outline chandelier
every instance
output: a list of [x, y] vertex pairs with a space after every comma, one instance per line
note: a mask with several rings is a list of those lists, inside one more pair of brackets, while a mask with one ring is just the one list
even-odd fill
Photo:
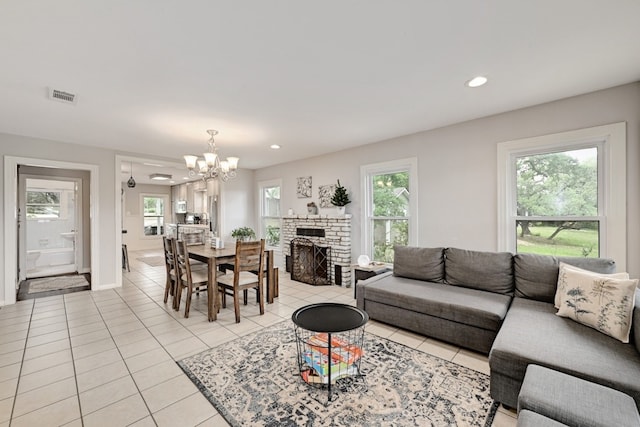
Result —
[[218, 130], [206, 130], [210, 137], [208, 144], [208, 151], [203, 154], [204, 160], [200, 159], [196, 156], [192, 155], [185, 155], [184, 157], [189, 173], [190, 178], [199, 175], [206, 181], [220, 178], [224, 181], [235, 178], [239, 159], [238, 157], [229, 157], [225, 160], [220, 160], [217, 152], [217, 148], [213, 137], [218, 134]]

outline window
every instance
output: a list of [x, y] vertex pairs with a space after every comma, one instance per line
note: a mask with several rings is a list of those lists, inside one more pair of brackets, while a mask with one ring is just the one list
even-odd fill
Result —
[[546, 255], [584, 257], [610, 257], [616, 260], [619, 269], [626, 263], [626, 193], [625, 148], [626, 140], [625, 123], [616, 124], [498, 144], [499, 188], [499, 249], [520, 253], [534, 253]]
[[394, 254], [393, 247], [397, 245], [416, 245], [417, 226], [415, 210], [417, 189], [416, 168], [416, 159], [409, 159], [385, 163], [363, 166], [361, 172], [363, 183], [365, 205], [363, 225], [365, 223], [363, 249], [372, 260], [387, 263], [392, 263]]
[[260, 184], [260, 188], [261, 202], [260, 200], [261, 212], [261, 234], [265, 239], [266, 246], [273, 248], [278, 248], [280, 244], [281, 218], [280, 187], [279, 181], [271, 181]]
[[28, 190], [27, 192], [26, 205], [26, 217], [29, 219], [44, 219], [61, 218], [61, 193], [60, 191]]
[[516, 244], [516, 252], [520, 253], [524, 252], [560, 256], [569, 256], [598, 257], [600, 253], [600, 225], [604, 219], [600, 214], [598, 195], [602, 193], [601, 182], [598, 178], [598, 164], [602, 157], [601, 143], [595, 146], [556, 152], [536, 154], [515, 155], [516, 207], [515, 223], [517, 235]]
[[154, 196], [143, 196], [143, 218], [144, 236], [158, 236], [164, 234], [164, 221], [165, 199], [164, 197]]

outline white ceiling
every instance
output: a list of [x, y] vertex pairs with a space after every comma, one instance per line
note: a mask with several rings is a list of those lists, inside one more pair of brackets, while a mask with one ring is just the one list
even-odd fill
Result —
[[[128, 155], [151, 154], [180, 162], [183, 154], [205, 152], [208, 128], [220, 130], [217, 140], [222, 157], [239, 155], [241, 168], [256, 168], [330, 152], [640, 80], [640, 0], [548, 0], [526, 1], [500, 0], [350, 0], [313, 2], [296, 0], [192, 0], [188, 1], [2, 0], [0, 10], [0, 132], [113, 148]], [[47, 99], [47, 87], [78, 94], [74, 107]], [[464, 86], [464, 82], [479, 73], [488, 76], [489, 84], [475, 90]], [[283, 147], [277, 151], [268, 148], [275, 142]]]

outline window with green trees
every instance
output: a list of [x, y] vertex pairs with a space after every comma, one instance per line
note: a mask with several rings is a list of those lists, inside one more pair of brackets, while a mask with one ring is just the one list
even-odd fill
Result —
[[265, 237], [265, 242], [268, 247], [277, 248], [280, 244], [281, 216], [280, 184], [273, 182], [271, 183], [262, 183], [261, 188], [261, 234]]
[[363, 176], [366, 188], [365, 194], [366, 200], [365, 236], [366, 244], [366, 252], [373, 261], [393, 263], [394, 245], [405, 245], [409, 244], [412, 204], [411, 195], [414, 190], [411, 186], [411, 162], [401, 161], [388, 164], [363, 166]]
[[41, 219], [60, 218], [61, 214], [61, 193], [57, 191], [29, 190], [26, 194], [26, 217], [29, 219]]
[[610, 124], [518, 139], [497, 143], [497, 175], [498, 179], [497, 206], [497, 239], [499, 251], [524, 252], [561, 256], [602, 257], [614, 259], [620, 272], [626, 268], [627, 250], [627, 162], [626, 149], [627, 141], [626, 122]]
[[516, 175], [516, 211], [515, 224], [517, 236], [517, 252], [562, 256], [598, 257], [600, 253], [600, 227], [598, 155], [600, 149], [596, 146], [579, 149], [519, 156], [514, 158]]

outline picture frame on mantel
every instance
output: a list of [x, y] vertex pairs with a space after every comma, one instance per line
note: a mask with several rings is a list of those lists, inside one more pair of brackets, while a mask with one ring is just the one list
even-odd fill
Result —
[[306, 177], [297, 177], [297, 198], [312, 198], [312, 179], [311, 175]]

